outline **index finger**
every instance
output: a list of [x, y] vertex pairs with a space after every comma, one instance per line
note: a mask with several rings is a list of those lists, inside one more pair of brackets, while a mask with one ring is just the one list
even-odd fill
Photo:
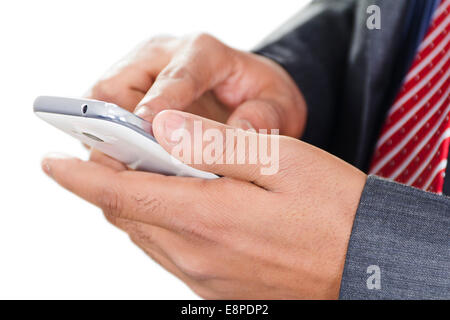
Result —
[[154, 115], [163, 110], [168, 109], [173, 109], [184, 110], [200, 97], [207, 91], [213, 88], [227, 79], [233, 73], [235, 66], [232, 50], [210, 35], [204, 34], [186, 38], [183, 48], [176, 53], [166, 67], [159, 73], [149, 91], [136, 108], [136, 113], [141, 117], [145, 119], [152, 119]]
[[150, 173], [127, 171], [117, 171], [113, 169], [91, 161], [85, 161], [75, 158], [60, 159], [54, 158], [45, 158], [42, 163], [43, 170], [60, 185], [89, 202], [99, 207], [109, 214], [119, 218], [137, 221], [175, 230], [183, 227], [186, 221], [193, 221], [193, 215], [198, 204], [202, 202], [199, 198], [201, 194], [199, 190], [201, 183], [200, 179], [176, 177], [169, 177]]
[[140, 44], [125, 57], [112, 66], [89, 90], [85, 95], [88, 98], [114, 103], [129, 111], [133, 111], [136, 105], [145, 95], [152, 84], [154, 79], [169, 61], [173, 51], [178, 43], [178, 41], [169, 37], [155, 37]]

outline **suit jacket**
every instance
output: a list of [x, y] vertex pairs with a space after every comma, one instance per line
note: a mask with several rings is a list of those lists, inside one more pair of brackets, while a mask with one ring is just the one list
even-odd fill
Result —
[[[256, 51], [278, 62], [290, 73], [304, 95], [308, 106], [308, 122], [302, 140], [324, 149], [366, 172], [387, 112], [391, 106], [414, 57], [408, 54], [412, 47], [413, 53], [420, 42], [421, 36], [410, 4], [425, 5], [424, 0], [316, 0], [267, 38]], [[347, 299], [356, 298], [379, 299], [406, 298], [450, 298], [450, 198], [429, 193], [369, 175], [357, 212], [348, 249], [341, 287], [340, 297]], [[381, 30], [371, 30], [365, 25], [368, 17], [367, 9], [373, 3], [381, 8]], [[450, 193], [450, 166], [448, 166], [444, 190], [445, 195]], [[379, 269], [381, 288], [369, 284], [376, 280], [371, 274]], [[405, 29], [408, 19], [414, 22]]]

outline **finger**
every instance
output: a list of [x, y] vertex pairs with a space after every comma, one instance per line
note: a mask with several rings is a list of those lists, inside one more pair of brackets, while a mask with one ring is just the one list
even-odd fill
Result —
[[171, 233], [167, 230], [151, 225], [140, 222], [115, 217], [105, 213], [105, 218], [112, 224], [125, 232], [129, 235], [133, 242], [143, 249], [150, 249], [153, 251], [157, 251], [173, 264], [173, 261], [165, 251], [174, 251], [170, 247], [174, 241], [175, 234]]
[[173, 244], [177, 239], [175, 234], [170, 232], [167, 230], [151, 225], [131, 220], [116, 217], [109, 214], [104, 214], [107, 221], [127, 233], [130, 237], [132, 241], [142, 249], [157, 252], [162, 256], [163, 256], [168, 263], [174, 267], [170, 269], [177, 269], [179, 274], [181, 273], [175, 265], [173, 259], [166, 253], [177, 251], [172, 248]]
[[[306, 116], [306, 101], [293, 80], [280, 65], [265, 57], [249, 53], [241, 53], [241, 59], [245, 60], [246, 70], [239, 84], [242, 88], [242, 84], [252, 83], [253, 89], [249, 90], [242, 96], [246, 99], [241, 99], [235, 107], [236, 108], [228, 121], [230, 125], [245, 129], [250, 125], [256, 129], [280, 129], [280, 134], [295, 137], [299, 137], [302, 133]], [[243, 89], [233, 86], [226, 91], [222, 90], [216, 90], [220, 97], [231, 90], [238, 91]], [[273, 77], [266, 77], [270, 74]]]
[[229, 125], [246, 130], [251, 129], [259, 130], [260, 129], [279, 129], [283, 126], [282, 123], [284, 119], [280, 113], [281, 109], [272, 102], [261, 100], [249, 100], [240, 105], [231, 115], [227, 122]]
[[113, 225], [129, 234], [132, 239], [138, 240], [142, 246], [156, 246], [159, 250], [172, 251], [170, 247], [174, 241], [175, 234], [168, 231], [159, 227], [136, 221], [117, 217], [105, 212], [104, 215], [107, 221]]
[[[89, 99], [98, 100], [113, 103], [129, 111], [133, 111], [136, 105], [145, 95], [152, 83], [153, 79], [152, 74], [137, 65], [131, 65], [132, 58], [131, 61], [120, 61], [108, 71], [106, 75], [86, 92], [84, 96]], [[90, 149], [90, 147], [83, 143], [85, 148]]]
[[207, 248], [203, 247], [194, 242], [188, 241], [169, 231], [159, 228], [142, 224], [129, 233], [132, 241], [142, 249], [154, 260], [185, 283], [195, 292], [202, 297], [211, 295], [209, 288], [210, 280], [216, 278], [216, 273], [221, 274], [218, 270], [220, 270], [221, 266], [217, 259], [212, 263], [207, 256], [210, 249], [210, 243]]
[[149, 119], [159, 112], [165, 109], [184, 109], [190, 105], [204, 93], [226, 79], [232, 73], [234, 64], [231, 58], [231, 50], [214, 38], [208, 35], [199, 35], [186, 41], [184, 48], [179, 51], [173, 58], [169, 64], [160, 72], [151, 88], [143, 99], [138, 105], [135, 112], [141, 117], [145, 119]]
[[202, 117], [206, 118], [223, 123], [225, 123], [229, 117], [231, 113], [229, 108], [220, 102], [211, 91], [208, 91], [193, 103], [184, 109], [184, 111], [198, 115]]
[[153, 245], [149, 245], [141, 240], [130, 235], [132, 242], [136, 244], [140, 248], [153, 260], [184, 283], [195, 293], [199, 296], [203, 298], [208, 298], [212, 296], [211, 291], [205, 286], [203, 281], [199, 281], [196, 279], [189, 276], [191, 275], [185, 273], [165, 254], [158, 248]]
[[109, 215], [105, 215], [107, 220], [114, 225], [127, 233], [134, 244], [135, 244], [154, 260], [157, 263], [192, 288], [196, 288], [196, 284], [195, 280], [191, 278], [189, 274], [184, 271], [177, 265], [177, 261], [173, 259], [172, 255], [178, 256], [186, 251], [185, 248], [173, 245], [178, 242], [179, 242], [176, 235], [164, 229], [138, 222], [114, 217]]
[[193, 286], [193, 283], [174, 263], [170, 258], [161, 251], [161, 249], [154, 245], [149, 243], [132, 233], [130, 235], [130, 239], [140, 248], [153, 260], [169, 272], [185, 283], [189, 286]]
[[[153, 131], [157, 140], [169, 153], [193, 167], [220, 175], [252, 182], [270, 190], [274, 180], [273, 176], [277, 174], [279, 167], [279, 156], [280, 140], [289, 138], [273, 135], [264, 135], [227, 126], [217, 122], [179, 111], [171, 110], [166, 110], [156, 116], [153, 123]], [[203, 144], [203, 140], [209, 141]]]
[[45, 173], [52, 178], [59, 184], [65, 188], [91, 203], [103, 209], [106, 192], [115, 193], [117, 188], [118, 180], [116, 175], [116, 171], [110, 168], [91, 161], [85, 161], [75, 158], [55, 158], [53, 156], [42, 159], [42, 167]]
[[90, 158], [91, 161], [98, 163], [102, 165], [110, 168], [117, 172], [127, 170], [127, 166], [119, 161], [110, 157], [107, 155], [95, 149], [91, 149]]
[[135, 228], [137, 224], [141, 223], [136, 221], [119, 218], [110, 214], [111, 213], [104, 212], [104, 216], [107, 221], [114, 226], [123, 231], [127, 233]]
[[136, 105], [145, 95], [151, 86], [156, 76], [169, 62], [173, 51], [176, 50], [179, 41], [170, 37], [159, 36], [151, 39], [140, 44], [125, 57], [112, 66], [101, 79], [90, 89], [86, 95], [88, 98], [110, 102], [118, 105], [130, 111], [134, 111]]
[[134, 220], [175, 230], [183, 229], [195, 219], [196, 210], [202, 204], [201, 196], [202, 180], [177, 177], [169, 177], [156, 174], [130, 171], [117, 171], [111, 168], [92, 161], [84, 161], [74, 158], [61, 159], [55, 158], [45, 158], [42, 163], [43, 170], [59, 184], [70, 191], [114, 216], [125, 219]]
[[280, 134], [295, 137], [301, 136], [307, 114], [306, 102], [294, 81], [281, 66], [269, 59], [255, 54], [243, 52], [239, 52], [239, 61], [245, 65], [245, 72], [241, 72], [239, 80], [229, 81], [224, 86], [215, 88], [215, 92], [219, 99], [231, 107], [234, 111], [228, 120], [228, 124], [237, 127], [245, 129], [252, 127], [256, 129], [280, 129]]
[[144, 69], [133, 66], [127, 66], [104, 78], [95, 84], [86, 94], [87, 98], [113, 103], [129, 111], [133, 111], [136, 105], [145, 95], [145, 94], [152, 84], [152, 76], [147, 73]]

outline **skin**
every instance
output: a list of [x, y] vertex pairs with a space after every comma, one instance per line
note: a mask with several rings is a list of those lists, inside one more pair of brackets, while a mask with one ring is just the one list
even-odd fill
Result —
[[206, 33], [179, 38], [161, 37], [151, 39], [138, 47], [109, 70], [87, 93], [87, 97], [114, 103], [130, 111], [135, 111], [142, 118], [151, 121], [158, 112], [167, 109], [177, 109], [200, 115], [204, 117], [245, 129], [279, 129], [281, 134], [300, 138], [306, 122], [307, 112], [305, 100], [294, 82], [286, 71], [271, 60], [259, 55], [232, 49]]
[[[202, 297], [212, 299], [280, 299], [284, 298], [315, 299], [336, 299], [338, 295], [347, 247], [355, 214], [366, 177], [362, 172], [326, 152], [295, 139], [282, 136], [280, 140], [280, 169], [276, 175], [261, 175], [258, 164], [253, 165], [203, 164], [193, 166], [225, 176], [214, 180], [168, 176], [127, 170], [123, 165], [103, 155], [98, 155], [90, 162], [73, 158], [61, 159], [48, 158], [43, 160], [43, 171], [65, 188], [101, 208], [109, 221], [129, 234], [132, 240], [156, 261], [183, 281]], [[170, 153], [174, 145], [170, 139], [173, 130], [180, 126], [193, 135], [193, 120], [202, 120], [204, 129], [215, 128], [222, 131], [227, 127], [223, 124], [178, 111], [169, 110], [159, 113], [154, 120], [154, 134], [160, 144]], [[257, 133], [235, 129], [238, 135], [252, 136]], [[278, 136], [268, 136], [272, 140]]]
[[[43, 170], [60, 185], [102, 209], [108, 221], [129, 234], [131, 239], [152, 258], [183, 281], [201, 297], [212, 299], [334, 299], [338, 296], [347, 247], [355, 214], [366, 178], [362, 172], [330, 154], [296, 139], [285, 136], [265, 136], [269, 139], [279, 139], [280, 160], [278, 173], [271, 175], [261, 175], [261, 164], [197, 164], [192, 167], [224, 176], [214, 180], [169, 176], [129, 170], [122, 164], [96, 151], [92, 152], [89, 162], [73, 158], [45, 158], [42, 163]], [[153, 121], [153, 133], [160, 144], [170, 153], [177, 143], [171, 140], [174, 129], [183, 128], [192, 136], [194, 121], [201, 121], [204, 130], [214, 128], [223, 132], [226, 128], [234, 130], [236, 135], [249, 139], [258, 133], [242, 130], [249, 128], [279, 128], [283, 134], [298, 137], [302, 132], [306, 116], [306, 106], [301, 94], [293, 82], [283, 69], [269, 60], [229, 48], [209, 36], [200, 35], [181, 39], [159, 39], [147, 43], [118, 65], [90, 90], [90, 97], [110, 101], [132, 110], [137, 104], [140, 116]], [[220, 121], [214, 121], [178, 110], [190, 111]], [[203, 150], [192, 149], [192, 155]], [[236, 145], [226, 145], [233, 151]]]

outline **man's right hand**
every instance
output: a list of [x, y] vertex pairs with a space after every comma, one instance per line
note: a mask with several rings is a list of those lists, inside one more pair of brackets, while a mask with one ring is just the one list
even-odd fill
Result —
[[210, 35], [201, 34], [182, 38], [160, 37], [146, 42], [113, 67], [108, 73], [91, 88], [87, 97], [114, 103], [130, 111], [134, 111], [142, 118], [151, 121], [158, 112], [167, 109], [176, 109], [185, 111], [245, 129], [279, 129], [281, 134], [300, 138], [305, 126], [307, 110], [305, 101], [295, 83], [283, 68], [268, 58], [230, 48]]

